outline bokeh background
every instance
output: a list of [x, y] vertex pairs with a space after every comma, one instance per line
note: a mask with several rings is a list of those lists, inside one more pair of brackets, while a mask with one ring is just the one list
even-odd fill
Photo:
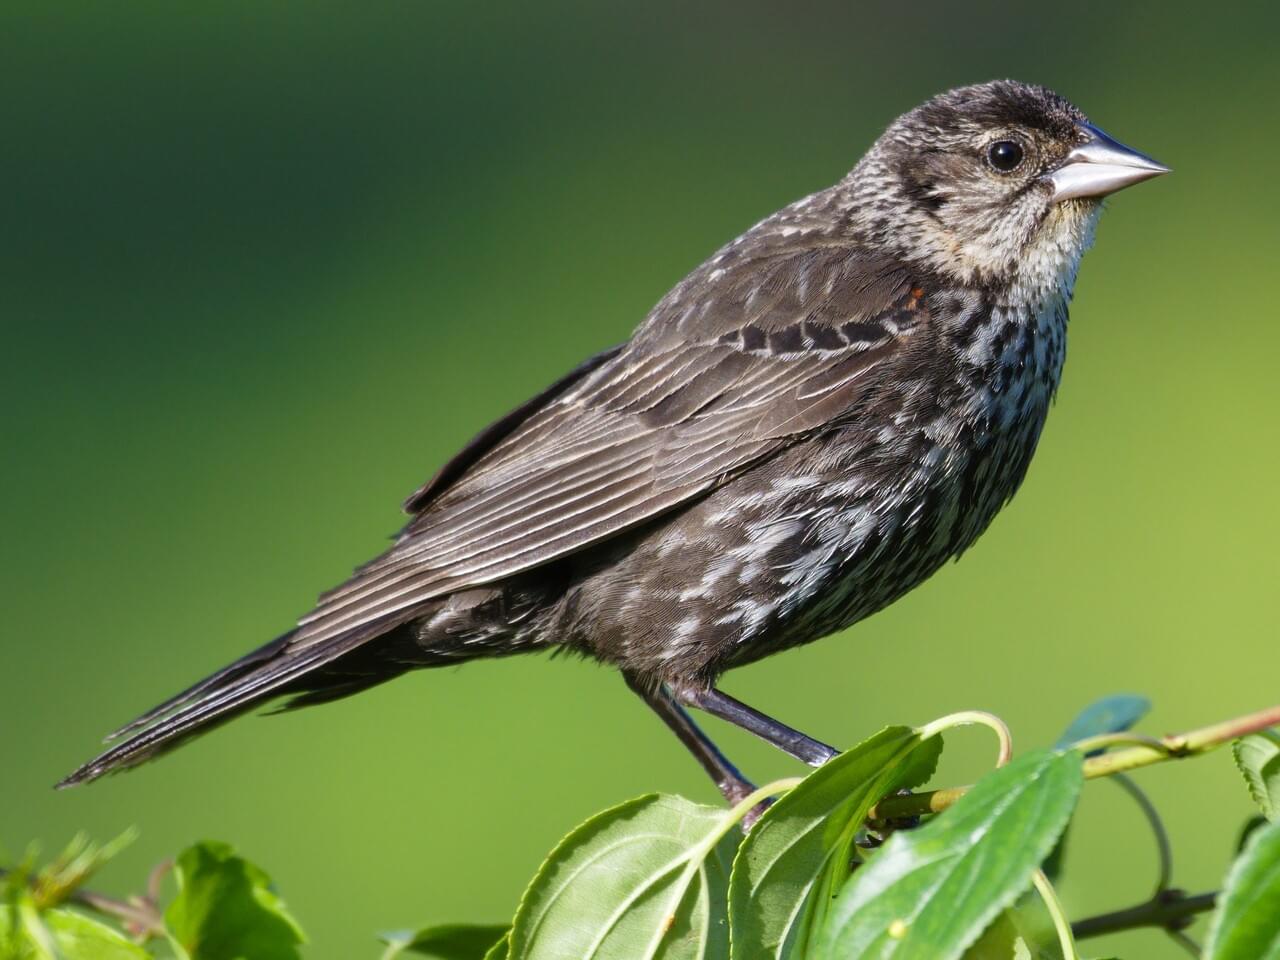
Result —
[[[142, 838], [99, 879], [106, 891], [138, 889], [149, 865], [199, 838], [224, 838], [267, 867], [310, 934], [312, 958], [376, 956], [375, 931], [445, 920], [503, 921], [544, 853], [574, 824], [601, 807], [655, 788], [713, 800], [702, 774], [613, 673], [577, 661], [522, 659], [414, 675], [345, 703], [283, 717], [243, 719], [155, 765], [70, 793], [48, 789], [117, 724], [280, 630], [399, 527], [398, 501], [480, 426], [632, 328], [667, 288], [714, 248], [783, 204], [841, 177], [891, 118], [945, 87], [1006, 75], [1050, 84], [1076, 100], [1105, 129], [1173, 166], [1176, 174], [1116, 197], [1079, 279], [1064, 386], [1024, 490], [972, 552], [898, 605], [846, 634], [729, 675], [726, 689], [822, 738], [848, 745], [889, 721], [920, 722], [965, 707], [1003, 714], [1023, 747], [1051, 741], [1083, 702], [1119, 690], [1152, 696], [1152, 732], [1195, 726], [1276, 702], [1279, 377], [1276, 293], [1280, 63], [1275, 5], [1077, 2], [1070, 5], [726, 2], [658, 3], [8, 4], [0, 12], [0, 390], [2, 553], [0, 840], [14, 852], [36, 837], [51, 851], [80, 828], [104, 839], [135, 823]], [[1197, 890], [1217, 886], [1249, 806], [1227, 755], [1143, 773], [1174, 834], [1178, 884]], [[1104, 782], [1087, 789], [1064, 895], [1076, 915], [1137, 902], [1153, 882], [1153, 845], [1121, 792]], [[708, 720], [730, 753], [760, 780], [797, 770], [767, 748]], [[959, 733], [943, 777], [963, 783], [990, 762], [991, 743]], [[1089, 947], [1156, 959], [1183, 955], [1157, 932]]]

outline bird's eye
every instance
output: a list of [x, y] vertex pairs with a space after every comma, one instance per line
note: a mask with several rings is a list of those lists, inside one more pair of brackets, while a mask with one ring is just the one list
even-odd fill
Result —
[[1001, 173], [1008, 173], [1013, 171], [1021, 165], [1024, 157], [1023, 147], [1017, 142], [1012, 140], [1001, 140], [991, 143], [987, 149], [987, 158], [992, 168]]

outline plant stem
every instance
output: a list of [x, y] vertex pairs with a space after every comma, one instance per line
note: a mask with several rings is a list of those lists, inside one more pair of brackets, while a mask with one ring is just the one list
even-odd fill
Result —
[[984, 725], [995, 733], [999, 742], [999, 749], [996, 766], [1001, 768], [1012, 759], [1013, 751], [1011, 731], [1002, 719], [990, 712], [973, 710], [960, 712], [942, 717], [919, 729], [919, 736], [924, 740], [958, 726], [969, 725]]
[[1111, 781], [1128, 793], [1138, 805], [1153, 832], [1157, 846], [1158, 864], [1158, 878], [1153, 896], [1157, 896], [1170, 887], [1172, 880], [1172, 850], [1167, 831], [1159, 814], [1154, 805], [1145, 792], [1127, 774], [1115, 774]]
[[1172, 930], [1167, 932], [1171, 940], [1181, 946], [1192, 956], [1198, 958], [1202, 956], [1202, 950], [1199, 944], [1184, 932]]
[[1189, 897], [1176, 890], [1169, 890], [1148, 901], [1136, 906], [1084, 919], [1073, 924], [1073, 931], [1077, 939], [1085, 939], [1141, 927], [1158, 927], [1177, 932], [1195, 915], [1213, 909], [1218, 894], [1214, 891]]
[[1059, 937], [1060, 947], [1064, 960], [1079, 960], [1079, 954], [1076, 949], [1073, 937], [1074, 931], [1066, 916], [1065, 912], [1053, 886], [1043, 870], [1036, 870], [1034, 877], [1034, 884], [1041, 897], [1044, 904], [1053, 921]]
[[71, 894], [68, 900], [103, 914], [117, 918], [132, 934], [145, 938], [162, 935], [164, 929], [163, 920], [157, 905], [147, 898], [136, 897], [125, 900], [110, 897], [87, 890], [78, 890]]
[[[1205, 753], [1233, 740], [1280, 724], [1280, 704], [1266, 709], [1181, 734], [1165, 736], [1150, 744], [1138, 745], [1088, 758], [1084, 763], [1084, 775], [1088, 779], [1110, 776], [1169, 760], [1180, 759]], [[889, 819], [938, 813], [954, 804], [970, 787], [964, 786], [926, 792], [889, 797], [880, 801], [870, 812], [870, 819]]]

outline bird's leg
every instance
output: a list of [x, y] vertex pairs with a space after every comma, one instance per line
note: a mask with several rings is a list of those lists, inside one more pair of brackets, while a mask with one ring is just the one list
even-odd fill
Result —
[[717, 689], [704, 687], [694, 684], [672, 685], [672, 693], [677, 703], [697, 708], [727, 721], [751, 733], [811, 766], [818, 767], [838, 755], [839, 751], [796, 730], [754, 709]]
[[720, 751], [664, 687], [652, 687], [633, 675], [624, 673], [625, 681], [671, 729], [713, 780], [731, 807], [754, 791], [754, 786]]

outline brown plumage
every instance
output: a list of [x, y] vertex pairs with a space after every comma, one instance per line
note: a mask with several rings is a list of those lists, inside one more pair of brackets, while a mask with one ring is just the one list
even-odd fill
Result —
[[[1045, 89], [1003, 82], [948, 92], [895, 122], [846, 179], [771, 216], [714, 255], [666, 295], [626, 344], [597, 355], [481, 434], [405, 503], [412, 518], [391, 548], [323, 597], [297, 628], [146, 714], [117, 734], [128, 738], [70, 775], [64, 786], [138, 763], [231, 716], [285, 694], [294, 706], [333, 700], [416, 668], [559, 645], [613, 664], [681, 737], [729, 796], [740, 796], [746, 783], [691, 722], [679, 705], [695, 705], [739, 723], [812, 764], [833, 751], [714, 690], [720, 671], [848, 626], [908, 591], [976, 538], [1022, 480], [1061, 371], [1069, 291], [1100, 207], [1095, 195], [1147, 176], [1163, 169], [1099, 134], [1071, 104]], [[1095, 194], [1076, 166], [1094, 163]]]

